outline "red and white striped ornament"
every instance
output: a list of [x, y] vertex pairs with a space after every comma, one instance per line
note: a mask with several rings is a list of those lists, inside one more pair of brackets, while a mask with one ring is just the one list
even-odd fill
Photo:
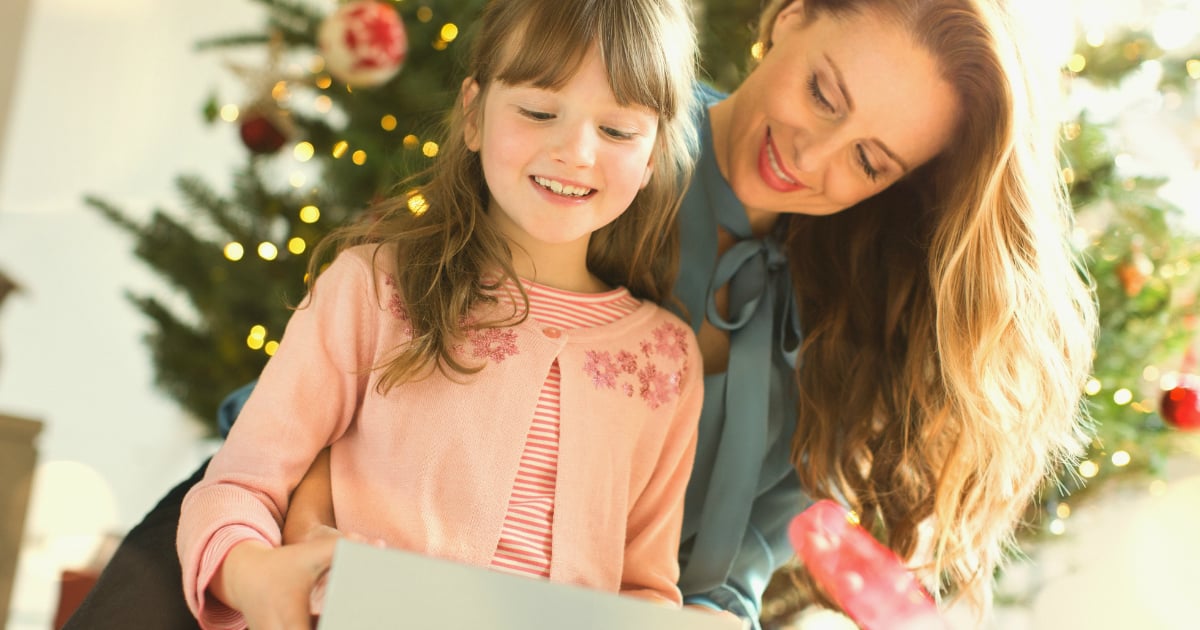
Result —
[[398, 73], [406, 57], [408, 44], [406, 33], [399, 15], [390, 4], [373, 0], [357, 0], [342, 5], [322, 22], [318, 31], [318, 44], [326, 63], [327, 70], [335, 79], [352, 86], [372, 87], [384, 84]]

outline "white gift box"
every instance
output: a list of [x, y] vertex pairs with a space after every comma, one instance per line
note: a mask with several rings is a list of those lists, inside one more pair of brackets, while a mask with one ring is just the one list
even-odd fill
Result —
[[392, 549], [382, 549], [345, 540], [338, 541], [326, 589], [319, 630], [393, 630], [397, 628], [495, 630], [606, 630], [623, 629], [652, 630], [740, 630], [742, 623], [730, 617], [689, 610], [679, 610], [646, 601], [579, 587], [522, 577]]

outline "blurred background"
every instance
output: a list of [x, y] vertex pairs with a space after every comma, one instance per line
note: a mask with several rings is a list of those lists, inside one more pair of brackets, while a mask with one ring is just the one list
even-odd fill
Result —
[[[210, 0], [204, 3], [164, 3], [151, 0], [6, 0], [0, 8], [0, 527], [0, 623], [12, 630], [46, 630], [67, 615], [124, 532], [215, 449], [215, 407], [226, 393], [254, 377], [269, 356], [287, 318], [285, 299], [300, 297], [306, 248], [388, 190], [398, 174], [437, 158], [438, 122], [461, 76], [458, 60], [481, 0]], [[1200, 464], [1195, 301], [1200, 262], [1200, 4], [1192, 0], [1018, 0], [1035, 43], [1025, 52], [1061, 68], [1063, 165], [1077, 213], [1076, 243], [1086, 253], [1101, 305], [1103, 329], [1088, 400], [1101, 426], [1086, 461], [1051, 485], [1030, 509], [1021, 537], [1025, 554], [1000, 575], [994, 628], [1192, 628], [1200, 612], [1193, 585], [1200, 582]], [[757, 0], [696, 0], [709, 81], [728, 90], [751, 61]], [[371, 42], [358, 50], [317, 50], [317, 40], [363, 27]], [[774, 627], [819, 627], [793, 619], [794, 602], [777, 595], [764, 610]]]

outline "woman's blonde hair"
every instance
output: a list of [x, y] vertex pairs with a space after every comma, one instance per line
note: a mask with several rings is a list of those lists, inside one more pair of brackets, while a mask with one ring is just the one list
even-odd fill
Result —
[[[937, 595], [957, 592], [986, 608], [993, 572], [1001, 563], [1022, 514], [1045, 481], [1082, 453], [1092, 428], [1080, 400], [1092, 359], [1096, 327], [1094, 300], [1078, 256], [1069, 243], [1073, 218], [1058, 164], [1056, 122], [1037, 97], [1047, 89], [1017, 46], [1010, 19], [995, 0], [803, 0], [806, 19], [869, 14], [902, 26], [938, 63], [942, 76], [957, 92], [962, 119], [949, 147], [929, 163], [878, 195], [829, 217], [789, 216], [786, 229], [805, 337], [798, 376], [801, 400], [792, 453], [803, 483], [818, 496], [842, 497], [924, 576]], [[790, 0], [773, 0], [761, 15], [760, 38], [767, 46], [776, 15]]]
[[[395, 257], [386, 264], [394, 273], [412, 325], [413, 337], [387, 364], [379, 385], [382, 392], [402, 381], [416, 378], [430, 365], [469, 375], [483, 366], [463, 364], [451, 350], [467, 327], [502, 326], [524, 319], [529, 302], [513, 270], [509, 244], [486, 217], [489, 197], [479, 155], [466, 146], [463, 133], [468, 117], [482, 124], [483, 102], [493, 81], [555, 89], [567, 83], [593, 48], [607, 69], [609, 85], [619, 103], [645, 106], [658, 113], [658, 129], [652, 156], [655, 174], [622, 215], [591, 235], [587, 258], [588, 270], [610, 285], [627, 287], [634, 296], [658, 302], [668, 301], [677, 271], [679, 242], [675, 222], [683, 191], [690, 179], [697, 142], [690, 112], [698, 52], [690, 12], [685, 0], [490, 0], [482, 11], [468, 61], [468, 73], [481, 89], [465, 110], [462, 97], [456, 100], [437, 159], [431, 167], [401, 184], [404, 191], [370, 211], [373, 220], [341, 228], [321, 243], [310, 262], [310, 280], [328, 252], [363, 243], [394, 244]], [[507, 280], [520, 289], [522, 307], [498, 321], [470, 321], [476, 305], [493, 302]]]

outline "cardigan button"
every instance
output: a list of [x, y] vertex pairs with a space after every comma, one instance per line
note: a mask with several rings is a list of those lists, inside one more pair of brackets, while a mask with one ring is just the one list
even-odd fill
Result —
[[562, 330], [558, 328], [554, 327], [547, 327], [543, 329], [543, 333], [548, 337], [554, 339], [559, 338], [562, 334]]

